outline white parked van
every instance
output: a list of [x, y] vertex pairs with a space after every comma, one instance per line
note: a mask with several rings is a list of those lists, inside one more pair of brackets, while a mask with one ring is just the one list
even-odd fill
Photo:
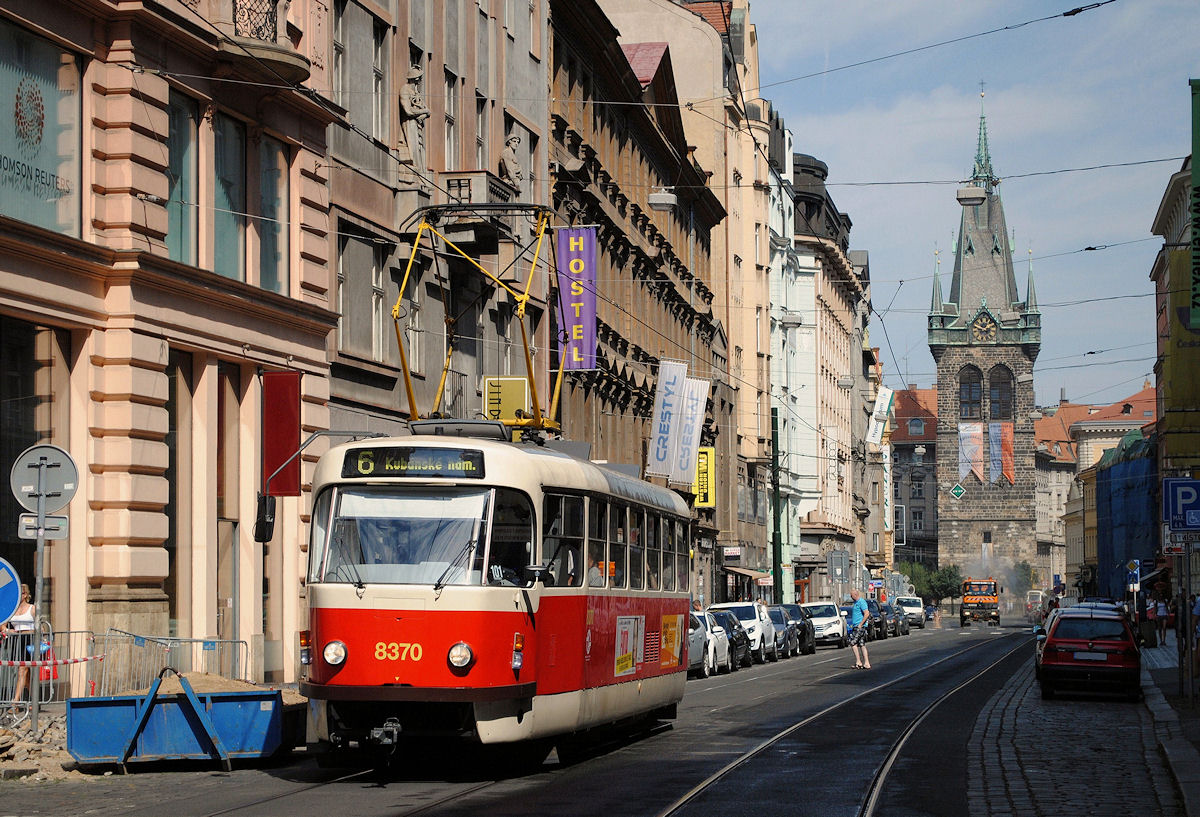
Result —
[[925, 622], [924, 605], [922, 601], [919, 597], [911, 596], [901, 596], [894, 599], [894, 604], [904, 613], [910, 627], [914, 627], [925, 628]]

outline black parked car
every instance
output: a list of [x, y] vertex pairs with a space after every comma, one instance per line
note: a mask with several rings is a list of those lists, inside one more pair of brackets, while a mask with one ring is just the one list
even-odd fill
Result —
[[799, 634], [799, 649], [801, 654], [812, 654], [816, 652], [815, 627], [808, 612], [798, 604], [783, 604], [782, 607], [792, 621], [796, 624]]
[[886, 603], [882, 607], [891, 620], [891, 625], [890, 634], [898, 636], [901, 635], [909, 635], [911, 631], [910, 626], [906, 612], [897, 605]]
[[867, 603], [872, 618], [871, 623], [875, 638], [881, 640], [886, 638], [889, 634], [889, 628], [879, 603], [874, 599], [867, 598]]
[[788, 658], [799, 653], [799, 633], [786, 612], [780, 607], [767, 607], [767, 613], [776, 631], [775, 653], [777, 658]]
[[747, 667], [752, 666], [753, 661], [750, 638], [740, 620], [728, 610], [710, 610], [710, 612], [725, 631], [729, 639], [730, 651], [734, 668]]
[[888, 636], [896, 636], [908, 634], [909, 628], [905, 614], [897, 607], [889, 603], [884, 603], [880, 606]]

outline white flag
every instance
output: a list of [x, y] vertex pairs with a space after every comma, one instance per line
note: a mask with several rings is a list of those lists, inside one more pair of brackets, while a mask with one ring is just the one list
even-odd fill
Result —
[[709, 382], [703, 379], [688, 377], [685, 381], [681, 411], [679, 417], [679, 437], [676, 457], [668, 481], [673, 484], [685, 484], [690, 487], [694, 484], [696, 464], [701, 430], [703, 425], [709, 389]]
[[[673, 472], [673, 465], [678, 460], [679, 430], [678, 418], [683, 402], [687, 366], [686, 362], [662, 360], [660, 364], [652, 418], [651, 433], [647, 454], [646, 474], [651, 476], [670, 477]], [[694, 476], [694, 470], [689, 480]]]

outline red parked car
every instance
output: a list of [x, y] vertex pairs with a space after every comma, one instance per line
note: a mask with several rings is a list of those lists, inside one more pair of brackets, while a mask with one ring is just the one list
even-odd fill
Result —
[[1059, 610], [1047, 629], [1035, 627], [1037, 638], [1035, 661], [1035, 674], [1040, 683], [1043, 698], [1052, 698], [1057, 691], [1118, 693], [1136, 701], [1140, 695], [1140, 654], [1135, 637], [1125, 616], [1113, 611], [1094, 608], [1068, 608]]

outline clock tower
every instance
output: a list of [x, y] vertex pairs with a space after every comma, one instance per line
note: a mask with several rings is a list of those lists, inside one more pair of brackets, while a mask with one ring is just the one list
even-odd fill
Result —
[[1040, 346], [1040, 325], [1031, 266], [1024, 300], [1019, 299], [1004, 212], [990, 158], [985, 117], [981, 113], [977, 149], [970, 187], [959, 192], [962, 211], [949, 296], [944, 298], [940, 275], [935, 271], [927, 337], [937, 370], [937, 497], [939, 566], [957, 565], [965, 575], [1005, 577], [1011, 567], [1022, 560], [1037, 566], [1035, 465], [1033, 368]]

